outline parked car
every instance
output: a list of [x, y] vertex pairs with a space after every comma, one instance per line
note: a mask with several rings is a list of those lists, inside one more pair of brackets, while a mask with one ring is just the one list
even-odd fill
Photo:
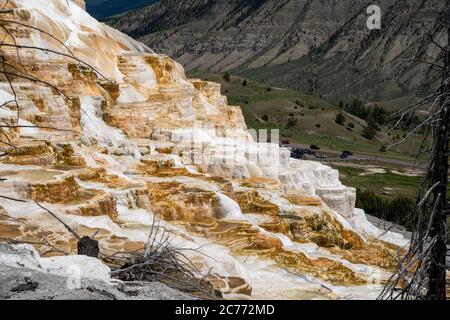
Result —
[[341, 155], [340, 158], [342, 159], [346, 159], [350, 156], [353, 156], [353, 152], [349, 151], [346, 151], [344, 150]]
[[327, 156], [324, 154], [320, 154], [322, 155], [316, 155], [315, 158], [323, 160], [327, 159]]
[[283, 145], [290, 145], [290, 141], [288, 140], [284, 140], [280, 143]]
[[291, 152], [291, 157], [295, 159], [303, 159], [305, 154], [304, 149], [297, 148], [293, 148], [293, 150]]
[[310, 145], [310, 149], [313, 150], [320, 150], [320, 147], [316, 145], [312, 144], [314, 145]]

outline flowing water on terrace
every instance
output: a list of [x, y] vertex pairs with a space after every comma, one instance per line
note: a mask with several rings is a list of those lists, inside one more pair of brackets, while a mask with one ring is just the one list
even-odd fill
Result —
[[27, 182], [36, 181], [45, 182], [49, 181], [54, 180], [59, 176], [63, 175], [63, 172], [50, 170], [25, 170], [27, 171], [4, 172], [0, 172], [0, 177], [17, 181], [29, 181]]

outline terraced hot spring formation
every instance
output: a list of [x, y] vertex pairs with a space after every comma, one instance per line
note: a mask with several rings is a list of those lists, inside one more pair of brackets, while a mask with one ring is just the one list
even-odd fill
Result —
[[[169, 57], [155, 53], [145, 46], [95, 20], [84, 11], [82, 1], [51, 0], [47, 1], [13, 0], [6, 5], [8, 34], [1, 32], [7, 43], [19, 43], [21, 49], [3, 46], [0, 50], [12, 67], [21, 68], [40, 81], [32, 81], [22, 78], [0, 79], [0, 121], [4, 124], [18, 123], [20, 127], [2, 128], [0, 183], [0, 232], [2, 239], [33, 242], [42, 256], [76, 254], [76, 238], [34, 201], [51, 210], [81, 235], [96, 235], [103, 255], [118, 251], [143, 250], [154, 221], [172, 231], [175, 244], [186, 249], [190, 259], [226, 297], [240, 295], [257, 299], [362, 298], [375, 297], [395, 264], [397, 248], [408, 243], [402, 236], [376, 229], [365, 218], [365, 213], [355, 207], [355, 189], [342, 185], [335, 170], [316, 162], [290, 159], [289, 153], [274, 143], [258, 142], [248, 132], [239, 106], [229, 106], [218, 84], [185, 77], [183, 68]], [[200, 155], [209, 161], [193, 162]], [[19, 203], [6, 197], [29, 201]]]

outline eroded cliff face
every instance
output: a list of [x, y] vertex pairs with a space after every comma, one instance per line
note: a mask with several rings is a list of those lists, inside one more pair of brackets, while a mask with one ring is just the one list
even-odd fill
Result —
[[355, 190], [340, 184], [337, 171], [316, 162], [290, 159], [288, 151], [279, 148], [277, 143], [258, 142], [248, 131], [239, 106], [229, 106], [218, 84], [186, 78], [182, 67], [167, 56], [157, 54], [145, 46], [93, 19], [79, 6], [64, 0], [12, 0], [6, 6], [8, 13], [3, 13], [8, 34], [1, 30], [5, 44], [18, 44], [19, 48], [3, 45], [0, 52], [7, 62], [8, 78], [3, 74], [0, 84], [0, 119], [3, 125], [14, 125], [10, 128], [2, 127], [0, 177], [0, 230], [1, 238], [33, 242], [43, 256], [52, 256], [76, 252], [76, 241], [61, 224], [34, 203], [11, 201], [4, 197], [40, 202], [83, 235], [97, 234], [103, 254], [143, 249], [154, 221], [172, 230], [174, 241], [184, 248], [201, 248], [202, 255], [192, 250], [186, 252], [203, 273], [211, 272], [210, 282], [226, 294], [242, 294], [257, 298], [300, 298], [375, 297], [380, 287], [371, 283], [384, 280], [395, 264], [396, 244], [405, 245], [406, 241], [397, 235], [382, 232], [368, 223], [363, 212], [354, 208]]

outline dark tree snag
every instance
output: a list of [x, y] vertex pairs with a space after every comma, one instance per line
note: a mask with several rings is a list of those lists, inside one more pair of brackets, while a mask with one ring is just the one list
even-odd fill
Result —
[[[446, 231], [447, 209], [448, 174], [449, 168], [448, 162], [449, 158], [449, 137], [450, 113], [450, 29], [447, 33], [448, 39], [445, 62], [444, 80], [443, 87], [443, 94], [440, 100], [442, 106], [440, 120], [438, 124], [436, 137], [435, 150], [433, 156], [433, 182], [439, 183], [434, 192], [434, 198], [436, 202], [436, 210], [431, 222], [430, 239], [436, 238], [436, 242], [431, 250], [430, 261], [428, 268], [429, 281], [427, 298], [430, 300], [446, 300], [446, 255], [447, 249], [446, 244], [447, 238]], [[450, 9], [448, 16], [450, 20]]]
[[436, 142], [435, 167], [435, 179], [439, 183], [434, 192], [434, 198], [436, 202], [436, 210], [431, 222], [430, 239], [436, 239], [436, 242], [431, 250], [430, 256], [430, 260], [428, 268], [429, 281], [428, 288], [428, 300], [445, 300], [446, 292], [446, 222], [448, 178], [448, 160], [449, 142], [448, 138], [450, 117], [449, 102], [444, 106], [442, 123], [438, 127], [438, 138]]
[[[446, 284], [447, 224], [450, 205], [448, 199], [448, 194], [450, 114], [450, 26], [442, 23], [438, 20], [450, 21], [450, 6], [443, 17], [440, 17], [436, 22], [445, 28], [442, 33], [447, 35], [447, 45], [442, 44], [432, 41], [441, 51], [432, 63], [428, 63], [429, 67], [425, 80], [430, 80], [430, 75], [437, 72], [442, 75], [441, 83], [432, 94], [417, 104], [407, 107], [397, 113], [400, 117], [396, 127], [404, 117], [409, 115], [421, 105], [431, 105], [428, 118], [423, 121], [422, 125], [426, 126], [428, 134], [432, 135], [432, 146], [427, 168], [418, 189], [417, 206], [411, 217], [416, 225], [412, 233], [411, 242], [407, 252], [404, 256], [399, 257], [399, 265], [385, 287], [379, 299], [399, 299], [446, 300]], [[424, 138], [422, 145], [426, 143]]]
[[77, 244], [78, 250], [78, 255], [83, 255], [96, 258], [99, 258], [99, 242], [87, 236], [85, 236], [79, 240]]

